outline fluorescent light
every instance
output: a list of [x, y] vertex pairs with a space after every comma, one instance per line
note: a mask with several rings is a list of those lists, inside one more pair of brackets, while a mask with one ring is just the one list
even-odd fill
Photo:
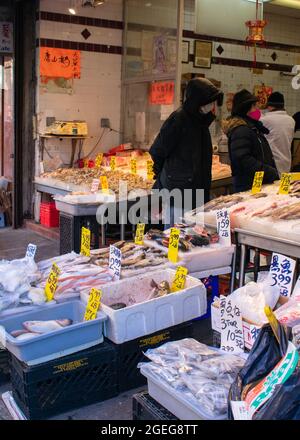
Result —
[[75, 15], [76, 15], [76, 10], [74, 8], [70, 8], [68, 9], [70, 14]]

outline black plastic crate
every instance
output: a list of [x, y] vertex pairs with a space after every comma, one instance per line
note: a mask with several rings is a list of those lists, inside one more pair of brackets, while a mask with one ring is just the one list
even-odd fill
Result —
[[0, 384], [3, 384], [9, 381], [10, 377], [9, 355], [9, 353], [7, 350], [1, 349], [0, 349]]
[[179, 419], [162, 406], [147, 393], [143, 392], [133, 396], [133, 420], [142, 420], [146, 421], [157, 420], [179, 420]]
[[104, 343], [83, 351], [53, 361], [30, 367], [21, 362], [16, 358], [12, 356], [11, 377], [13, 396], [20, 408], [28, 419], [35, 420], [41, 420], [57, 414], [112, 398], [118, 395], [118, 383], [116, 351], [111, 345]]
[[118, 354], [119, 374], [119, 391], [122, 392], [136, 388], [146, 384], [147, 382], [146, 378], [142, 375], [137, 367], [138, 364], [143, 361], [147, 361], [147, 358], [142, 354], [150, 348], [155, 348], [167, 342], [193, 337], [193, 322], [189, 321], [189, 322], [165, 329], [147, 336], [142, 337], [119, 345], [110, 342], [116, 349]]

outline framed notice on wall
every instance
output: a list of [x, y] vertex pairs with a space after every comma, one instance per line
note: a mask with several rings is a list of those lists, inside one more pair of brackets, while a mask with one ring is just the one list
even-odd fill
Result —
[[194, 47], [194, 67], [201, 68], [211, 68], [212, 50], [212, 42], [199, 40], [195, 40]]
[[183, 40], [182, 43], [182, 63], [184, 63], [188, 64], [189, 62], [189, 54], [190, 42], [188, 41]]

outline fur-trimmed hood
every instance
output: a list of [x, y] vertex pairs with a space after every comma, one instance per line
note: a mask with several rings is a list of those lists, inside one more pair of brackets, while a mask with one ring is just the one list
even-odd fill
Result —
[[224, 132], [228, 137], [234, 129], [241, 126], [246, 126], [250, 129], [254, 130], [261, 134], [265, 135], [269, 134], [269, 130], [265, 127], [261, 121], [257, 121], [247, 116], [243, 118], [235, 116], [233, 116], [228, 119], [223, 121], [222, 123], [222, 127]]
[[241, 126], [246, 126], [247, 124], [245, 120], [241, 118], [237, 117], [232, 117], [230, 118], [222, 121], [222, 126], [223, 130], [226, 135], [230, 134], [230, 133], [233, 129], [238, 127]]

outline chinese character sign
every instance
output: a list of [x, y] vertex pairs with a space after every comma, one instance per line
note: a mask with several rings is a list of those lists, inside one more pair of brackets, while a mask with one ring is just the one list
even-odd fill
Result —
[[168, 82], [155, 82], [151, 84], [150, 92], [149, 101], [151, 105], [171, 105], [174, 103], [175, 87], [175, 83], [172, 81]]
[[184, 289], [185, 288], [187, 273], [188, 275], [188, 269], [184, 267], [178, 267], [176, 272], [174, 280], [172, 284], [172, 288], [171, 290], [172, 292], [176, 292]]
[[227, 246], [231, 246], [231, 233], [230, 222], [230, 218], [229, 214], [227, 210], [221, 210], [216, 213], [217, 226], [217, 230], [219, 235], [219, 243], [222, 245]]
[[295, 260], [292, 259], [279, 254], [273, 254], [272, 258], [272, 262], [268, 278], [268, 282], [271, 287], [278, 287], [280, 290], [280, 294], [285, 297], [290, 297], [292, 289], [294, 275], [296, 264]]
[[121, 268], [122, 254], [121, 250], [116, 247], [112, 245], [111, 244], [110, 249], [109, 264], [109, 268], [114, 274], [116, 279], [119, 280], [121, 275]]
[[173, 263], [177, 263], [178, 259], [178, 251], [180, 235], [180, 230], [176, 228], [171, 228], [169, 243], [168, 254], [169, 261]]
[[52, 301], [54, 297], [56, 291], [60, 273], [60, 270], [58, 266], [54, 263], [52, 266], [52, 268], [48, 278], [47, 281], [45, 288], [45, 293], [47, 300], [48, 301]]
[[36, 252], [37, 248], [37, 246], [33, 244], [29, 243], [27, 248], [26, 255], [27, 258], [31, 258], [34, 259], [35, 257]]
[[81, 59], [81, 52], [75, 50], [55, 48], [41, 47], [40, 50], [40, 75], [51, 78], [56, 77], [69, 79], [71, 78], [80, 79]]
[[244, 341], [242, 319], [240, 310], [236, 302], [229, 296], [227, 297], [221, 296], [220, 299], [221, 328], [221, 350], [231, 353], [244, 353]]
[[100, 304], [102, 295], [102, 291], [97, 289], [93, 288], [90, 293], [89, 299], [87, 305], [84, 319], [85, 321], [92, 320], [96, 319], [98, 311], [100, 307]]
[[285, 195], [289, 194], [291, 182], [292, 180], [292, 174], [290, 173], [282, 173], [281, 178], [279, 192], [279, 194], [284, 195]]
[[252, 189], [252, 194], [256, 194], [261, 192], [262, 185], [264, 176], [264, 172], [262, 171], [260, 172], [256, 172], [254, 177]]
[[13, 23], [7, 22], [0, 22], [0, 53], [12, 53], [13, 51]]

